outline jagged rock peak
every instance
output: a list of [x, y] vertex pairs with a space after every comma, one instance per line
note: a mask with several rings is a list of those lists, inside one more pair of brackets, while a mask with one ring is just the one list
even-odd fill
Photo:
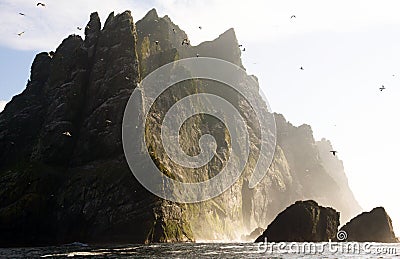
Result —
[[159, 17], [157, 12], [155, 8], [153, 8], [144, 16], [143, 20], [158, 19]]
[[85, 35], [86, 37], [91, 34], [95, 34], [99, 32], [101, 29], [101, 22], [99, 16], [97, 12], [92, 12], [90, 16], [90, 19], [86, 27], [85, 28]]
[[106, 21], [104, 26], [103, 30], [106, 30], [111, 27], [116, 26], [116, 27], [119, 26], [121, 31], [124, 30], [123, 27], [126, 27], [126, 22], [128, 22], [128, 26], [132, 28], [130, 29], [133, 30], [134, 25], [133, 18], [131, 14], [131, 11], [127, 10], [119, 14], [115, 15], [114, 12], [111, 12]]
[[32, 81], [36, 81], [44, 83], [48, 78], [49, 74], [49, 70], [50, 66], [51, 58], [47, 52], [43, 52], [38, 54], [37, 54], [32, 64], [31, 69], [31, 73], [30, 80]]

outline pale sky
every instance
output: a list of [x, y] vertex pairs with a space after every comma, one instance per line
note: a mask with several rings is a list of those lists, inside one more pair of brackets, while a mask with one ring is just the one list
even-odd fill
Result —
[[[400, 2], [396, 0], [386, 1], [356, 0], [337, 0], [333, 1], [315, 0], [272, 1], [176, 0], [131, 1], [127, 0], [105, 1], [91, 0], [87, 1], [65, 0], [46, 2], [46, 8], [36, 7], [36, 2], [29, 0], [0, 0], [0, 16], [2, 20], [0, 30], [0, 100], [9, 100], [24, 89], [32, 59], [36, 52], [54, 50], [69, 33], [83, 34], [75, 28], [86, 25], [90, 12], [99, 11], [103, 22], [110, 11], [119, 12], [130, 9], [136, 21], [154, 6], [160, 15], [167, 15], [187, 33], [193, 44], [213, 39], [231, 27], [235, 29], [239, 41], [247, 49], [241, 55], [248, 72], [256, 75], [273, 111], [281, 113], [296, 126], [305, 123], [312, 125], [316, 139], [324, 137], [331, 140], [340, 158], [344, 163], [350, 186], [365, 211], [377, 206], [384, 206], [393, 220], [396, 232], [400, 237], [399, 172], [397, 165], [397, 155], [400, 144], [400, 125], [397, 113], [400, 109]], [[388, 89], [382, 92], [377, 89], [383, 85]], [[15, 34], [25, 31], [21, 38]], [[304, 67], [304, 71], [299, 70], [300, 65]], [[0, 101], [0, 111], [4, 104]], [[18, 12], [27, 14], [22, 17]]]

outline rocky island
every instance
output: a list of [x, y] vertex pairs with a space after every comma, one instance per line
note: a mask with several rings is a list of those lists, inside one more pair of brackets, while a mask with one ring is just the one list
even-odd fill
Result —
[[[128, 243], [177, 242], [201, 240], [234, 240], [258, 227], [267, 227], [279, 212], [297, 200], [313, 199], [323, 206], [330, 206], [341, 212], [343, 223], [361, 211], [349, 187], [341, 162], [335, 157], [326, 155], [326, 148], [330, 146], [329, 141], [316, 142], [310, 125], [294, 126], [281, 115], [276, 113], [277, 143], [273, 161], [264, 179], [253, 189], [248, 187], [249, 174], [245, 172], [235, 185], [216, 198], [195, 204], [181, 204], [163, 200], [148, 192], [132, 175], [125, 160], [121, 138], [122, 117], [128, 98], [141, 80], [157, 68], [172, 61], [197, 55], [222, 59], [243, 67], [240, 48], [233, 29], [229, 29], [214, 40], [197, 45], [182, 44], [182, 40], [190, 38], [167, 16], [159, 17], [154, 8], [143, 18], [135, 23], [130, 11], [109, 15], [103, 26], [97, 13], [92, 13], [83, 39], [75, 34], [67, 37], [56, 50], [40, 53], [34, 59], [26, 89], [9, 102], [0, 116], [0, 246], [24, 246], [62, 244], [78, 241], [88, 243]], [[164, 95], [164, 101], [152, 109], [147, 135], [154, 162], [166, 173], [190, 181], [202, 181], [211, 178], [206, 167], [195, 174], [173, 167], [158, 145], [157, 136], [162, 118], [172, 101], [181, 98], [183, 94], [176, 87]], [[227, 159], [228, 136], [218, 121], [206, 116], [193, 117], [196, 127], [188, 126], [182, 128], [182, 149], [191, 154], [198, 154], [198, 138], [205, 133], [213, 133], [219, 146], [217, 152], [221, 160], [211, 160], [209, 168], [220, 168]], [[319, 240], [331, 237], [338, 222], [337, 214], [333, 210], [320, 208], [309, 201], [311, 212], [324, 215], [315, 227], [316, 233], [303, 239]], [[252, 121], [250, 107], [232, 92], [231, 100], [247, 119], [251, 136], [258, 135]], [[192, 83], [183, 86], [187, 94], [210, 87], [216, 93], [229, 91], [223, 86]], [[253, 89], [256, 99], [259, 89]], [[329, 229], [323, 229], [328, 223]]]

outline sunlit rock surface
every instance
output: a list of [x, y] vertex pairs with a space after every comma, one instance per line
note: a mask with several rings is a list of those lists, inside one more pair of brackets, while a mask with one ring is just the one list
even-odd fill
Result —
[[[264, 228], [287, 206], [300, 199], [313, 199], [322, 205], [331, 206], [349, 217], [358, 213], [360, 209], [349, 188], [342, 168], [330, 165], [328, 154], [313, 138], [311, 127], [306, 125], [296, 127], [286, 121], [282, 115], [276, 114], [277, 144], [273, 161], [266, 176], [253, 190], [248, 187], [250, 170], [245, 171], [243, 177], [223, 194], [209, 201], [187, 205], [163, 201], [150, 193], [140, 185], [129, 170], [122, 148], [121, 133], [122, 118], [127, 100], [139, 82], [158, 67], [178, 59], [199, 56], [221, 58], [243, 67], [234, 30], [230, 28], [213, 41], [194, 46], [182, 44], [182, 40], [189, 37], [166, 16], [160, 18], [155, 10], [151, 10], [144, 18], [135, 23], [129, 11], [119, 14], [110, 14], [102, 28], [97, 14], [93, 13], [85, 30], [85, 39], [75, 35], [68, 36], [54, 53], [39, 53], [32, 64], [31, 77], [24, 91], [12, 99], [0, 116], [0, 246], [35, 245], [80, 242], [114, 243], [127, 242], [175, 242], [201, 240], [236, 240], [258, 227]], [[151, 111], [147, 124], [146, 137], [155, 162], [165, 173], [189, 182], [204, 181], [213, 176], [210, 172], [218, 171], [229, 158], [228, 149], [230, 137], [220, 121], [206, 115], [193, 116], [180, 130], [182, 149], [191, 155], [199, 153], [198, 140], [203, 133], [212, 133], [218, 144], [217, 152], [221, 160], [215, 158], [197, 174], [175, 167], [160, 148], [159, 133], [162, 117], [175, 100], [195, 92], [208, 90], [216, 94], [224, 93], [246, 119], [252, 140], [257, 138], [257, 132], [249, 104], [224, 85], [211, 82], [192, 82], [179, 84], [165, 93]], [[251, 89], [254, 102], [259, 102], [258, 89]], [[251, 151], [258, 152], [256, 144]]]

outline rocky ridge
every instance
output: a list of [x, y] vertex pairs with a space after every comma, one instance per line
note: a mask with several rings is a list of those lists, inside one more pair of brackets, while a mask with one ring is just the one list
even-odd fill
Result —
[[[174, 60], [199, 55], [223, 59], [243, 67], [234, 29], [228, 30], [215, 40], [195, 46], [180, 44], [187, 35], [167, 17], [159, 17], [155, 10], [151, 10], [144, 18], [135, 23], [129, 11], [116, 15], [111, 12], [102, 29], [98, 13], [93, 13], [85, 30], [85, 40], [74, 34], [65, 39], [54, 53], [39, 53], [32, 64], [30, 79], [24, 91], [13, 98], [0, 115], [0, 246], [21, 245], [36, 245], [79, 241], [86, 242], [167, 242], [190, 241], [197, 239], [235, 239], [257, 227], [266, 227], [282, 209], [299, 199], [315, 199], [321, 204], [335, 204], [336, 209], [351, 216], [359, 211], [359, 206], [352, 195], [341, 196], [341, 190], [349, 188], [344, 181], [334, 182], [337, 177], [328, 172], [312, 134], [311, 126], [294, 127], [280, 114], [275, 115], [278, 135], [276, 153], [268, 174], [255, 189], [248, 188], [248, 173], [222, 195], [206, 202], [187, 205], [160, 200], [142, 187], [133, 176], [126, 163], [122, 149], [121, 136], [122, 117], [127, 100], [142, 78], [157, 68]], [[214, 160], [195, 176], [174, 166], [160, 148], [158, 136], [162, 116], [173, 101], [196, 91], [210, 91], [216, 94], [225, 93], [246, 117], [249, 125], [253, 124], [249, 105], [223, 86], [208, 82], [189, 82], [177, 86], [166, 93], [159, 104], [153, 107], [147, 126], [154, 130], [147, 133], [148, 143], [154, 154], [153, 160], [167, 173], [188, 181], [209, 180], [208, 172], [222, 167], [228, 158], [229, 135], [218, 121], [206, 116], [193, 117], [182, 129], [182, 149], [191, 154], [198, 152], [198, 138], [205, 133], [212, 133], [217, 139], [221, 161]], [[257, 139], [257, 130], [253, 130], [251, 137]], [[258, 89], [254, 89], [254, 99], [257, 99]], [[190, 126], [191, 122], [201, 126], [194, 128]]]

